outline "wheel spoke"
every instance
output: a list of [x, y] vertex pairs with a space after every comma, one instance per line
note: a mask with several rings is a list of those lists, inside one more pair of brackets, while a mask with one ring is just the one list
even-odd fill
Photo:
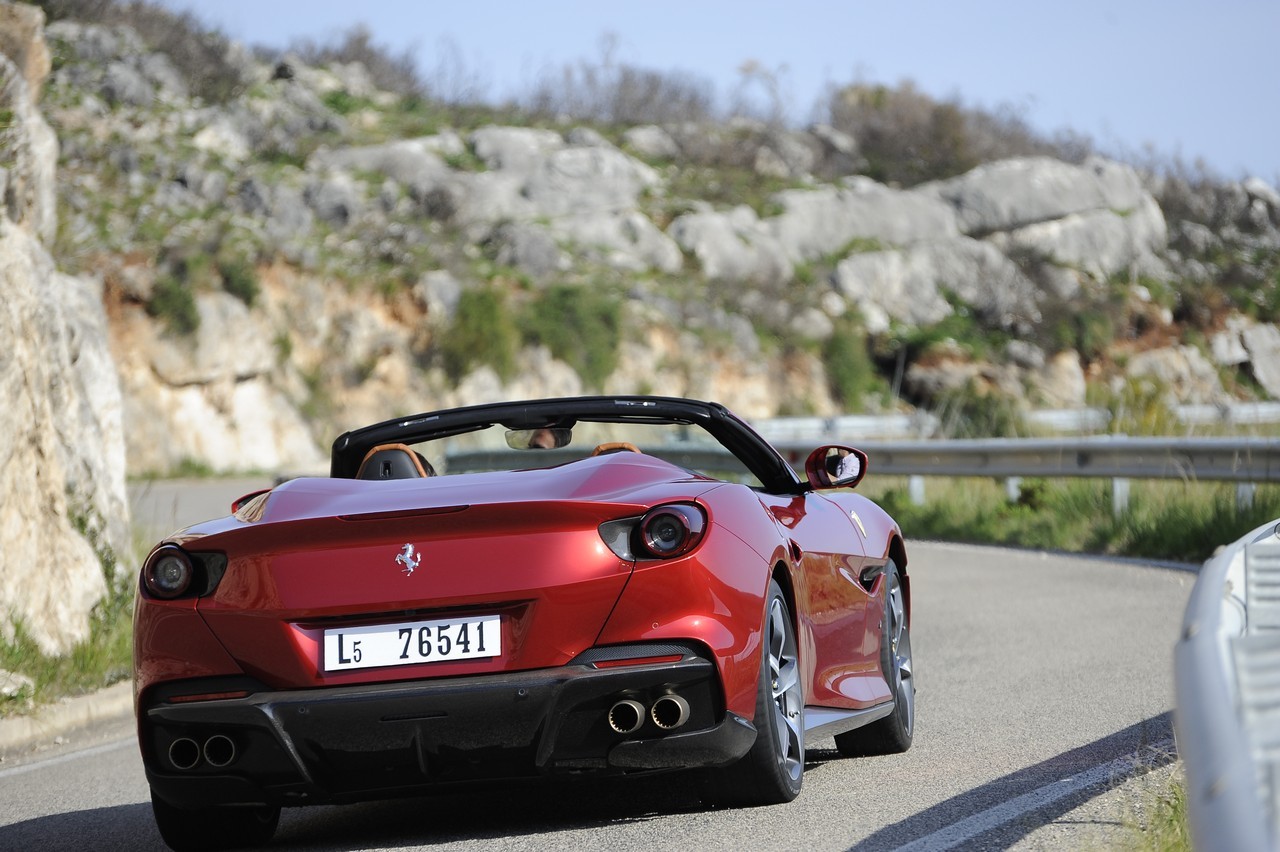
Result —
[[798, 665], [793, 659], [785, 662], [775, 676], [773, 688], [773, 698], [778, 699], [790, 693], [798, 687], [799, 682]]

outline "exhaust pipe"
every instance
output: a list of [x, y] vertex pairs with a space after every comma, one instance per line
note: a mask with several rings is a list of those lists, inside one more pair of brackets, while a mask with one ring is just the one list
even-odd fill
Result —
[[681, 696], [674, 694], [668, 694], [657, 699], [651, 707], [650, 715], [656, 725], [665, 730], [672, 730], [680, 727], [688, 721], [690, 713], [689, 703]]
[[616, 732], [622, 734], [629, 734], [639, 729], [643, 723], [645, 716], [645, 709], [641, 704], [633, 700], [627, 699], [615, 703], [609, 712], [607, 718], [609, 726]]
[[179, 770], [189, 770], [193, 768], [199, 763], [201, 756], [201, 748], [195, 740], [184, 737], [173, 740], [168, 751], [168, 756], [172, 765]]
[[224, 734], [215, 734], [207, 739], [204, 743], [203, 752], [204, 757], [211, 767], [220, 768], [227, 766], [235, 759], [237, 751], [234, 742]]

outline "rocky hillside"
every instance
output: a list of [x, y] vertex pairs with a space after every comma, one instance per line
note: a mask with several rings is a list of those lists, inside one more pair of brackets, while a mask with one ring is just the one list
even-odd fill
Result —
[[395, 412], [497, 397], [603, 390], [685, 393], [724, 399], [751, 415], [936, 405], [950, 393], [985, 395], [1026, 405], [1074, 406], [1107, 395], [1125, 378], [1153, 375], [1173, 400], [1209, 402], [1272, 393], [1277, 194], [1259, 180], [1205, 191], [1098, 158], [1072, 163], [1037, 156], [987, 163], [956, 177], [902, 188], [869, 179], [857, 139], [830, 125], [792, 132], [749, 122], [608, 128], [563, 124], [512, 126], [481, 119], [466, 127], [439, 105], [379, 90], [359, 63], [310, 68], [295, 56], [261, 62], [234, 46], [235, 95], [204, 101], [171, 60], [126, 28], [59, 21], [48, 28], [54, 64], [43, 107], [62, 142], [58, 262], [103, 277], [128, 414], [132, 470], [166, 471], [187, 463], [215, 468], [273, 468], [315, 462], [335, 431]]
[[750, 122], [597, 127], [456, 109], [380, 90], [358, 62], [311, 67], [289, 54], [265, 62], [232, 45], [233, 93], [215, 103], [200, 98], [172, 60], [128, 29], [60, 20], [47, 29], [53, 63], [42, 106], [61, 143], [56, 259], [66, 268], [101, 277], [124, 398], [130, 471], [163, 473], [191, 465], [218, 470], [295, 468], [321, 464], [330, 438], [344, 428], [404, 412], [498, 398], [602, 391], [666, 393], [720, 399], [749, 416], [936, 407], [970, 399], [1005, 407], [1106, 405], [1140, 377], [1172, 402], [1210, 402], [1280, 395], [1277, 273], [1280, 268], [1280, 195], [1265, 181], [1199, 186], [1096, 157], [1073, 163], [1040, 156], [989, 162], [952, 178], [904, 187], [872, 181], [856, 138], [831, 125], [795, 131]]

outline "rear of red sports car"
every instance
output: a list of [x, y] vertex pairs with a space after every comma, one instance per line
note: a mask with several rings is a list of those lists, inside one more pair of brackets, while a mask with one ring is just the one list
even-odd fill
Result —
[[590, 773], [621, 774], [726, 766], [706, 792], [720, 801], [757, 805], [789, 801], [801, 791], [806, 739], [833, 736], [841, 754], [884, 754], [910, 748], [914, 715], [909, 586], [900, 530], [878, 506], [850, 492], [866, 472], [866, 454], [835, 443], [817, 448], [805, 460], [805, 479], [746, 424], [715, 403], [655, 397], [585, 397], [443, 410], [391, 420], [338, 436], [328, 478], [298, 479], [238, 502], [231, 516], [180, 531], [153, 550], [142, 568], [135, 617], [135, 696], [140, 744], [160, 834], [175, 849], [253, 845], [271, 838], [282, 806], [393, 797], [467, 781]]
[[155, 550], [146, 563], [135, 619], [136, 695], [140, 741], [149, 782], [162, 807], [198, 808], [229, 803], [279, 805], [383, 797], [466, 779], [594, 770], [617, 772], [722, 765], [740, 758], [753, 743], [762, 602], [769, 557], [726, 530], [751, 519], [725, 517], [741, 500], [717, 502], [717, 490], [742, 488], [695, 476], [653, 457], [630, 454], [589, 459], [552, 469], [387, 482], [329, 479], [297, 479], [249, 501], [232, 517], [189, 529]]

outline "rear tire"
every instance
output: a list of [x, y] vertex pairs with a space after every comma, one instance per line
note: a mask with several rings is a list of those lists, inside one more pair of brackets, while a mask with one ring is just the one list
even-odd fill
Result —
[[169, 847], [176, 850], [215, 850], [261, 846], [272, 839], [278, 824], [281, 808], [270, 806], [246, 807], [226, 806], [197, 809], [182, 809], [166, 803], [153, 793], [151, 797], [154, 817], [162, 838]]
[[894, 711], [887, 716], [860, 728], [835, 736], [837, 750], [844, 756], [886, 755], [905, 752], [912, 744], [915, 716], [915, 687], [911, 646], [905, 596], [897, 566], [890, 560], [884, 568], [885, 598], [881, 644], [881, 660], [882, 670], [895, 701]]
[[710, 773], [707, 799], [717, 804], [743, 806], [781, 804], [794, 800], [802, 787], [805, 755], [804, 742], [804, 701], [794, 628], [784, 596], [777, 582], [770, 580], [763, 633], [763, 642], [755, 719], [756, 740], [750, 751], [738, 763]]

